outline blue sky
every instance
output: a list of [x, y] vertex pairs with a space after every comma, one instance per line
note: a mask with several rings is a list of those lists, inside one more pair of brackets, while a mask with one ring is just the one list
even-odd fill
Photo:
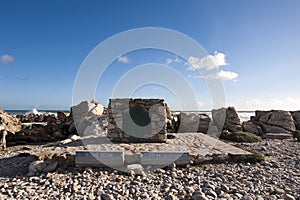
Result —
[[[234, 105], [239, 110], [268, 109], [286, 109], [295, 110], [300, 109], [300, 95], [298, 87], [300, 83], [298, 76], [300, 72], [300, 12], [300, 1], [296, 0], [280, 1], [272, 0], [242, 1], [236, 0], [220, 1], [213, 0], [201, 1], [145, 1], [82, 1], [77, 0], [61, 1], [32, 1], [0, 0], [0, 17], [1, 21], [0, 34], [0, 107], [7, 109], [31, 109], [35, 106], [39, 109], [68, 109], [72, 104], [73, 87], [79, 68], [86, 57], [99, 43], [112, 36], [126, 30], [144, 27], [161, 27], [178, 31], [192, 38], [202, 45], [215, 61], [225, 64], [218, 65], [221, 73], [209, 77], [223, 81], [227, 105]], [[130, 52], [111, 64], [100, 81], [95, 96], [102, 104], [106, 105], [114, 85], [129, 70], [139, 65], [151, 62], [165, 64], [176, 70], [188, 79], [196, 93], [200, 110], [210, 110], [212, 100], [205, 84], [204, 77], [196, 74], [185, 65], [186, 61], [179, 57], [170, 53], [156, 50], [142, 50], [135, 52]], [[143, 87], [134, 92], [134, 96], [149, 97], [153, 96], [164, 97], [173, 109], [177, 109], [178, 105], [168, 89], [155, 84]], [[201, 62], [199, 58], [194, 67]]]

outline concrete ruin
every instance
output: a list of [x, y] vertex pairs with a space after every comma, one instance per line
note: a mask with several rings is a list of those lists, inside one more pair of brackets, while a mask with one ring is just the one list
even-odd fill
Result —
[[163, 99], [139, 99], [126, 98], [122, 99], [110, 99], [108, 107], [108, 132], [107, 137], [113, 142], [137, 143], [144, 142], [158, 142], [162, 143], [166, 142], [167, 138], [167, 113], [169, 109]]

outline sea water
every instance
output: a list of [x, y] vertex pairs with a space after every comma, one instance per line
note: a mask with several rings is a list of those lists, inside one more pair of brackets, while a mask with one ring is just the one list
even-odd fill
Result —
[[[19, 115], [27, 115], [32, 113], [35, 114], [56, 115], [59, 110], [38, 110], [34, 108], [30, 111], [26, 110], [6, 110], [6, 112], [7, 112], [14, 116]], [[237, 113], [242, 121], [249, 121], [251, 116], [255, 116], [255, 112], [253, 111], [237, 111]], [[211, 112], [209, 111], [183, 111], [186, 112], [190, 112], [202, 114], [207, 114], [211, 119]], [[176, 115], [180, 113], [179, 111], [175, 111], [172, 113]], [[63, 110], [64, 112], [69, 113], [71, 112], [67, 110]]]
[[[245, 121], [251, 120], [250, 119], [251, 116], [255, 116], [255, 111], [237, 111], [237, 113], [239, 117], [242, 122]], [[205, 114], [209, 116], [211, 118], [212, 116], [211, 111], [185, 111], [183, 112], [192, 113]], [[173, 114], [176, 115], [180, 113], [179, 111], [174, 111]]]
[[65, 110], [38, 110], [34, 108], [35, 109], [29, 110], [4, 110], [8, 113], [14, 116], [21, 115], [37, 114], [39, 115], [43, 114], [48, 115], [57, 115], [57, 113], [58, 111], [62, 111], [68, 113], [70, 113], [70, 111]]

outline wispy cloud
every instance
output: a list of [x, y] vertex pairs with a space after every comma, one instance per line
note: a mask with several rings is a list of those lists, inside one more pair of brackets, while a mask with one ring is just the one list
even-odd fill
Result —
[[261, 99], [255, 98], [247, 100], [243, 106], [242, 104], [242, 107], [246, 107], [252, 109], [260, 109], [264, 110], [269, 109], [275, 109], [292, 110], [299, 109], [300, 105], [300, 99], [298, 98], [286, 97], [284, 98], [269, 98]]
[[118, 57], [118, 61], [122, 63], [129, 63], [130, 61], [130, 59], [125, 55], [123, 56]]
[[14, 62], [15, 61], [14, 57], [10, 55], [5, 54], [0, 57], [0, 62], [4, 64], [8, 64]]
[[210, 74], [205, 76], [205, 79], [213, 80], [211, 79], [220, 80], [236, 80], [236, 79], [238, 76], [238, 74], [234, 72], [229, 71], [225, 71], [221, 70], [221, 71], [214, 74]]
[[222, 70], [218, 72], [213, 74], [209, 74], [204, 76], [200, 75], [186, 75], [190, 78], [201, 78], [209, 80], [230, 80], [237, 81], [238, 74], [234, 72], [228, 71], [224, 71]]
[[164, 64], [168, 65], [175, 62], [176, 63], [181, 63], [182, 61], [183, 60], [177, 57], [174, 59], [168, 58], [166, 59], [166, 63]]
[[189, 64], [188, 67], [189, 70], [204, 69], [210, 70], [218, 67], [227, 65], [227, 63], [225, 57], [226, 57], [224, 53], [216, 52], [215, 51], [213, 55], [209, 55], [203, 58], [201, 58], [190, 56], [188, 59]]

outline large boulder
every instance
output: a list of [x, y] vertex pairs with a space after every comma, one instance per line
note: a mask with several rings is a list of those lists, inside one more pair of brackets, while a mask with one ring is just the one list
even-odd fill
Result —
[[208, 130], [210, 125], [211, 121], [210, 117], [208, 115], [204, 114], [191, 113], [181, 112], [178, 116], [178, 128], [177, 132], [198, 132], [207, 133]]
[[292, 111], [290, 112], [294, 120], [295, 125], [297, 130], [300, 130], [300, 111]]
[[22, 128], [21, 122], [15, 117], [11, 115], [10, 115], [4, 111], [5, 110], [0, 109], [0, 139], [1, 139], [0, 143], [0, 147], [5, 148], [6, 148], [6, 136], [8, 133], [12, 133], [13, 134], [21, 130]]
[[238, 132], [242, 131], [241, 121], [234, 107], [230, 107], [226, 108], [214, 109], [212, 111], [212, 118], [214, 123], [217, 127], [219, 131], [226, 130], [230, 131], [231, 132]]
[[79, 135], [81, 136], [86, 135], [93, 135], [100, 134], [102, 133], [102, 129], [98, 126], [95, 124], [99, 123], [98, 118], [101, 117], [102, 113], [103, 113], [104, 109], [102, 105], [98, 103], [97, 104], [88, 102], [89, 101], [82, 101], [81, 103], [71, 108], [72, 116], [74, 120], [75, 126]]
[[248, 121], [246, 121], [242, 123], [242, 127], [244, 132], [248, 132], [251, 133], [261, 136], [262, 134], [262, 132], [261, 127], [255, 124], [250, 120]]
[[269, 111], [255, 111], [255, 118], [253, 118], [253, 122], [259, 126], [260, 126], [263, 132], [266, 133], [288, 133], [292, 134], [296, 129], [293, 117], [291, 113], [287, 111], [279, 110], [273, 110]]

